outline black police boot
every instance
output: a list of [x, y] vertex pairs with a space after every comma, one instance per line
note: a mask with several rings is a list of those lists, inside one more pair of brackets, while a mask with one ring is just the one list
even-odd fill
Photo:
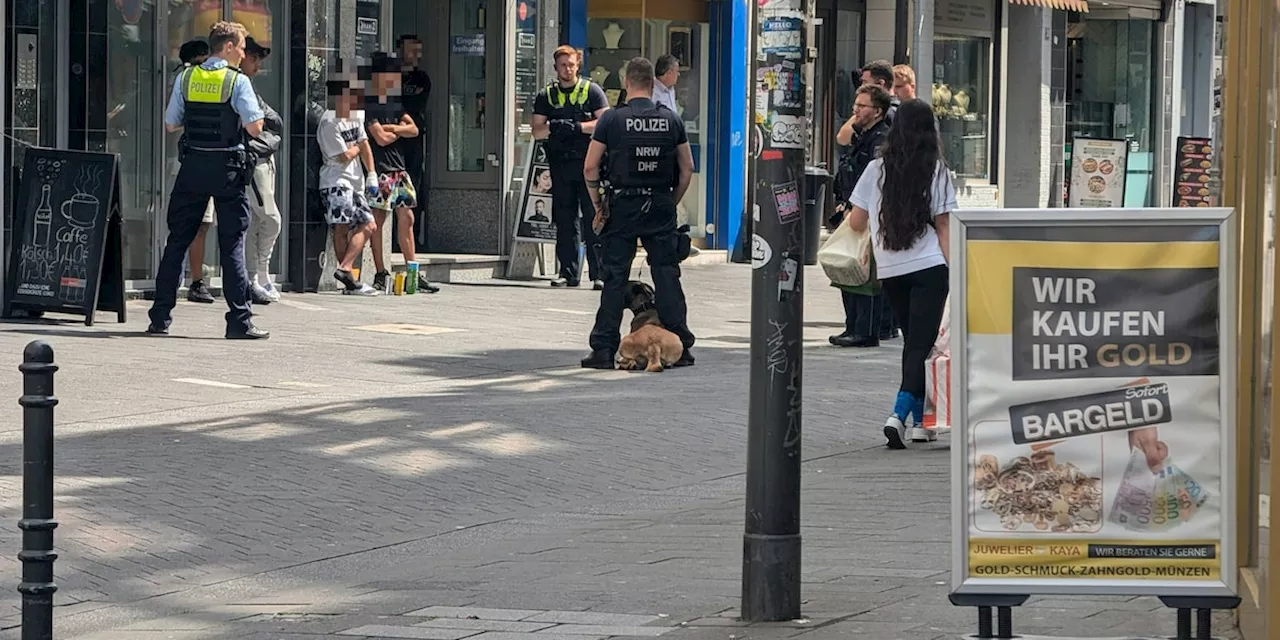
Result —
[[595, 350], [589, 355], [581, 360], [581, 367], [583, 368], [607, 370], [606, 369], [615, 369], [615, 353], [609, 350], [602, 349]]
[[846, 347], [863, 348], [878, 347], [880, 343], [878, 338], [858, 335], [854, 334], [846, 334], [841, 336], [833, 337], [829, 342], [838, 347]]
[[851, 333], [847, 331], [842, 333], [829, 336], [829, 343], [836, 346], [841, 346], [842, 342], [850, 338]]
[[688, 348], [686, 348], [679, 359], [671, 365], [673, 368], [693, 366], [695, 363], [695, 359]]
[[159, 324], [149, 324], [146, 330], [146, 333], [152, 335], [169, 335], [169, 328]]

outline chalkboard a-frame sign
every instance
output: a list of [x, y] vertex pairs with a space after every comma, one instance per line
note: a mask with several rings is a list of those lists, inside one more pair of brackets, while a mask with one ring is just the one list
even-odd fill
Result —
[[25, 153], [22, 177], [15, 202], [14, 233], [3, 311], [5, 317], [12, 317], [13, 311], [66, 313], [85, 316], [85, 325], [93, 325], [95, 310], [114, 311], [120, 324], [126, 321], [123, 274], [118, 162], [115, 154], [39, 148], [29, 148]]

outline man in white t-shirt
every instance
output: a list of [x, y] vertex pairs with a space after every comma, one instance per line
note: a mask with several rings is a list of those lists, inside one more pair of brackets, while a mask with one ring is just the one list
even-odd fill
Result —
[[334, 254], [340, 259], [333, 277], [345, 286], [343, 294], [362, 295], [377, 295], [378, 291], [370, 286], [356, 281], [353, 274], [354, 262], [375, 233], [374, 217], [365, 193], [378, 187], [372, 152], [364, 127], [362, 114], [356, 108], [361, 99], [358, 90], [353, 90], [345, 80], [329, 81], [328, 91], [335, 108], [325, 113], [317, 127], [317, 141], [324, 158], [319, 181], [327, 223], [333, 226]]

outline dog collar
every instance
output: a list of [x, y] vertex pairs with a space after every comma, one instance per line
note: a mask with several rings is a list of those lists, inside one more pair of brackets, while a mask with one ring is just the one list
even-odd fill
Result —
[[639, 310], [635, 312], [637, 315], [651, 310], [656, 310], [656, 304], [651, 301], [644, 304]]

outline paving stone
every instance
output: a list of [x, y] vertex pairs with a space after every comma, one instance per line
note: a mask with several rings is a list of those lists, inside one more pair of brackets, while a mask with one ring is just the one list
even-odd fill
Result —
[[477, 635], [478, 631], [435, 628], [393, 626], [388, 625], [369, 625], [337, 632], [337, 635], [365, 637], [397, 638], [415, 640], [459, 640], [466, 637]]
[[487, 631], [497, 631], [530, 633], [555, 626], [551, 623], [522, 622], [516, 621], [455, 618], [445, 618], [441, 617], [415, 624], [414, 626], [461, 629], [469, 629]]
[[644, 615], [579, 611], [547, 611], [521, 619], [531, 622], [544, 622], [566, 624], [622, 626], [636, 626], [648, 624], [660, 620], [660, 616], [652, 615]]
[[526, 610], [476, 607], [465, 607], [433, 606], [404, 614], [410, 616], [423, 616], [437, 618], [443, 618], [474, 619], [500, 621], [521, 621], [546, 612], [538, 610]]
[[585, 624], [562, 624], [537, 633], [572, 635], [640, 637], [656, 637], [673, 630], [673, 627], [640, 626], [620, 626]]
[[602, 640], [605, 636], [566, 635], [543, 632], [531, 633], [507, 632], [500, 632], [492, 631], [469, 637], [467, 640]]

